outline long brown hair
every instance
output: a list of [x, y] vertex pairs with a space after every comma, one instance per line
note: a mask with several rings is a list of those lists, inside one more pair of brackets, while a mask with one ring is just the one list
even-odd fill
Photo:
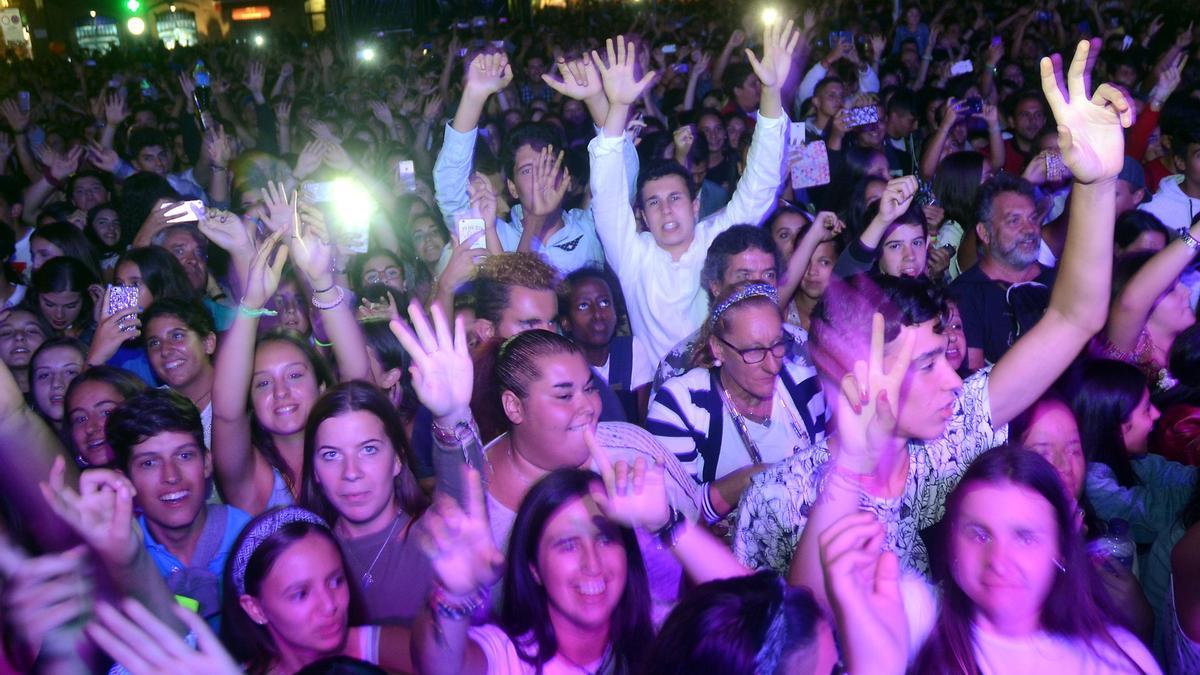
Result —
[[402, 464], [401, 470], [394, 480], [394, 492], [397, 505], [414, 520], [428, 507], [428, 500], [419, 487], [412, 471], [405, 434], [399, 415], [384, 392], [373, 385], [363, 381], [349, 381], [326, 391], [316, 402], [310, 412], [306, 423], [304, 461], [302, 471], [302, 505], [320, 516], [328, 523], [335, 523], [339, 514], [326, 497], [315, 477], [316, 434], [321, 424], [330, 419], [355, 411], [367, 412], [379, 419], [387, 436]]
[[1113, 653], [1123, 655], [1128, 665], [1136, 665], [1111, 636], [1110, 627], [1118, 623], [1115, 613], [1107, 607], [1107, 596], [1093, 569], [1076, 526], [1073, 503], [1053, 466], [1037, 453], [1012, 446], [1001, 446], [988, 451], [975, 460], [947, 500], [945, 516], [940, 528], [940, 550], [934, 561], [934, 573], [943, 590], [943, 602], [933, 631], [919, 653], [912, 672], [980, 674], [980, 667], [976, 660], [974, 631], [975, 605], [953, 576], [951, 565], [954, 559], [953, 538], [965, 497], [973, 488], [984, 485], [1008, 483], [1026, 488], [1038, 494], [1050, 504], [1055, 515], [1061, 564], [1066, 571], [1058, 574], [1041, 608], [1040, 622], [1043, 632], [1084, 643], [1097, 657], [1104, 658], [1099, 648], [1106, 647]]

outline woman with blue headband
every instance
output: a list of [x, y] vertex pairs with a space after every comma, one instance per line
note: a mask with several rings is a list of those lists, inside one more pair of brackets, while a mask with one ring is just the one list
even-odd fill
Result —
[[778, 297], [775, 287], [760, 283], [744, 283], [732, 287], [716, 298], [698, 344], [705, 344], [707, 349], [698, 349], [694, 368], [681, 376], [667, 381], [657, 393], [648, 411], [647, 428], [673, 453], [701, 486], [704, 515], [712, 523], [730, 514], [753, 475], [772, 463], [787, 458], [825, 436], [825, 409], [810, 409], [806, 402], [817, 399], [804, 388], [817, 386], [811, 365], [786, 362], [787, 342], [784, 337]]

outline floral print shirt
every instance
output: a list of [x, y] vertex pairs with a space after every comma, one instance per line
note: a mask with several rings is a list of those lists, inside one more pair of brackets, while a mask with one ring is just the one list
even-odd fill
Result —
[[[908, 447], [910, 458], [905, 490], [900, 496], [893, 498], [863, 497], [863, 508], [873, 511], [884, 525], [886, 546], [897, 554], [903, 568], [929, 575], [929, 556], [919, 532], [942, 519], [946, 499], [973, 460], [987, 450], [1007, 441], [1007, 426], [993, 428], [988, 393], [989, 367], [977, 372], [965, 380], [943, 434], [932, 441], [910, 441]], [[820, 466], [829, 459], [828, 442], [823, 440], [789, 459], [775, 465], [755, 477], [741, 499], [734, 539], [734, 553], [743, 564], [756, 569], [767, 569], [786, 574], [811, 509], [819, 495]]]

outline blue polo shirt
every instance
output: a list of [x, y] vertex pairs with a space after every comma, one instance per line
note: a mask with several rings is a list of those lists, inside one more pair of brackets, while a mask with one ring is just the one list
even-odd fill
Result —
[[200, 603], [198, 613], [216, 628], [220, 611], [223, 574], [227, 559], [238, 536], [251, 519], [250, 515], [234, 507], [222, 504], [206, 504], [206, 521], [193, 555], [193, 560], [188, 563], [178, 560], [164, 545], [157, 542], [147, 526], [145, 515], [139, 516], [138, 520], [144, 534], [144, 545], [173, 594], [188, 597]]

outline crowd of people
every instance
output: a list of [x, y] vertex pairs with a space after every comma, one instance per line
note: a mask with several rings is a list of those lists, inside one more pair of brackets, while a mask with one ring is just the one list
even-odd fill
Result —
[[346, 45], [322, 36], [54, 56], [0, 67], [0, 614], [3, 672], [541, 674], [1200, 673], [1200, 265], [1200, 31], [1183, 7], [1115, 0], [910, 4], [835, 0], [793, 10], [698, 1], [542, 9], [529, 25], [490, 16]]

